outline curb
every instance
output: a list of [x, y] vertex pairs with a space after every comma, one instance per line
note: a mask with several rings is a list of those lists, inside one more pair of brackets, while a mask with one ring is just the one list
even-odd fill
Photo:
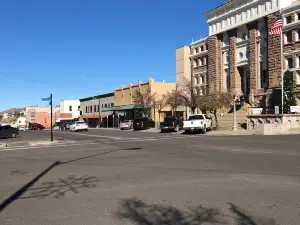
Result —
[[53, 141], [36, 141], [28, 142], [28, 145], [31, 146], [42, 146], [56, 144], [60, 141], [55, 140]]

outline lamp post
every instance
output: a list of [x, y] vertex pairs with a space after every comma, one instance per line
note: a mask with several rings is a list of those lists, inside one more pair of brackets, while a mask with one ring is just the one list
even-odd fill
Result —
[[99, 88], [97, 89], [98, 93], [98, 103], [99, 107], [98, 105], [99, 117], [98, 124], [98, 128], [100, 128], [101, 124], [101, 109], [100, 102], [101, 104], [100, 96], [100, 92]]

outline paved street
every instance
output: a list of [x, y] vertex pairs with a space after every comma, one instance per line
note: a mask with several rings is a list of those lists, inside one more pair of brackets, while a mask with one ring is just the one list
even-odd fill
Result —
[[136, 224], [140, 225], [177, 224], [191, 225], [201, 224], [272, 225], [299, 225], [300, 217], [300, 163], [299, 136], [229, 136], [185, 135], [178, 133], [159, 133], [110, 130], [90, 130], [86, 132], [75, 133], [55, 131], [55, 139], [60, 140], [56, 145], [36, 147], [28, 146], [28, 141], [49, 139], [49, 131], [25, 131], [20, 138], [7, 140], [9, 147], [5, 149], [0, 149], [0, 198], [1, 204], [0, 224], [11, 225], [54, 225], [90, 225], [100, 224], [111, 225]]

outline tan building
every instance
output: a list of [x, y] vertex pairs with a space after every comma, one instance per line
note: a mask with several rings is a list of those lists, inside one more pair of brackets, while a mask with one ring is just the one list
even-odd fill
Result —
[[[202, 95], [206, 89], [210, 92], [221, 91], [231, 92], [237, 95], [243, 95], [248, 105], [265, 108], [268, 106], [281, 105], [281, 100], [280, 96], [281, 88], [281, 79], [282, 71], [288, 67], [294, 72], [294, 81], [295, 85], [300, 85], [300, 46], [298, 42], [300, 41], [300, 1], [292, 0], [231, 0], [205, 14], [209, 29], [209, 33], [208, 37], [194, 42], [187, 46], [182, 47], [176, 50], [176, 80], [179, 85], [184, 78], [190, 76], [195, 86], [195, 93]], [[268, 32], [274, 24], [280, 14], [280, 10], [283, 16], [284, 25], [283, 29], [284, 33], [282, 37], [284, 40], [284, 54], [280, 51], [281, 35], [268, 35]], [[186, 55], [190, 48], [190, 56]]]
[[[120, 88], [115, 88], [114, 93], [114, 106], [116, 106], [111, 109], [114, 111], [124, 119], [127, 120], [141, 117], [135, 108], [133, 97], [134, 93], [138, 90], [141, 90], [141, 92], [146, 92], [144, 91], [150, 90], [151, 94], [156, 93], [157, 98], [160, 98], [164, 94], [170, 92], [175, 89], [176, 85], [175, 83], [159, 82], [155, 82], [153, 78], [149, 78], [147, 82], [140, 81], [136, 84], [129, 84], [129, 86], [123, 86]], [[163, 115], [171, 115], [171, 111], [170, 107], [166, 107], [163, 114], [159, 120], [158, 113], [152, 112], [152, 119], [156, 122], [163, 120]]]

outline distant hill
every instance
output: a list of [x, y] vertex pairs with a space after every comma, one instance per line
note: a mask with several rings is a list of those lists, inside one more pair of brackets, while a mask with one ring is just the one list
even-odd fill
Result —
[[12, 109], [5, 110], [0, 112], [0, 116], [1, 115], [5, 113], [7, 113], [20, 112], [25, 110], [25, 108], [10, 108]]

